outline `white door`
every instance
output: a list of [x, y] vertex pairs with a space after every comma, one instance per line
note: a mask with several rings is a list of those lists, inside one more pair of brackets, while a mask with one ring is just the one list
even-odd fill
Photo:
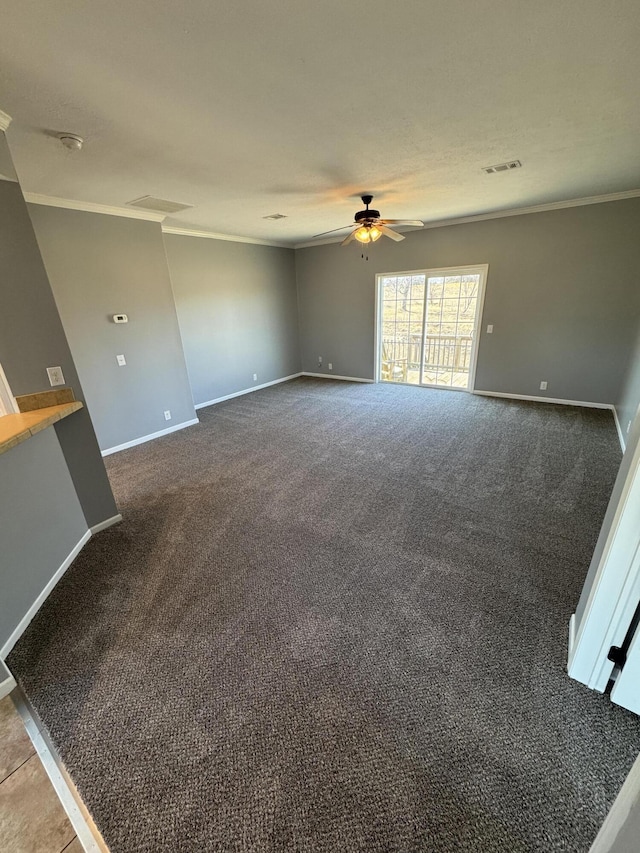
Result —
[[616, 703], [640, 715], [640, 630], [637, 630], [631, 643], [623, 669], [616, 678], [611, 694], [611, 699]]
[[[592, 688], [604, 692], [610, 680], [615, 674], [615, 666], [609, 658], [611, 647], [622, 648], [634, 619], [640, 596], [640, 415], [637, 415], [615, 485], [590, 570], [585, 605], [580, 613], [574, 614], [570, 626], [568, 672], [570, 676]], [[612, 700], [640, 714], [640, 641], [637, 636], [628, 650], [627, 663], [617, 677], [611, 693]]]

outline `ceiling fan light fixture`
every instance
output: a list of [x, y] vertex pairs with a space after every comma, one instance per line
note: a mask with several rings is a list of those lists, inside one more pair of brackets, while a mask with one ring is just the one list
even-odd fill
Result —
[[379, 211], [371, 209], [369, 205], [373, 199], [373, 195], [362, 195], [362, 200], [367, 209], [357, 211], [352, 224], [315, 235], [313, 239], [331, 234], [351, 228], [351, 232], [341, 242], [341, 246], [347, 246], [355, 239], [364, 244], [376, 242], [381, 236], [386, 236], [397, 242], [406, 239], [403, 235], [387, 226], [391, 225], [424, 227], [424, 223], [419, 220], [382, 219]]

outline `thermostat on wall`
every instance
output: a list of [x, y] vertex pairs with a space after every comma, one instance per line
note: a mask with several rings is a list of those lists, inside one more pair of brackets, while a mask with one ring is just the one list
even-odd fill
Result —
[[114, 323], [127, 323], [128, 321], [128, 316], [125, 314], [115, 314], [114, 313], [113, 318]]

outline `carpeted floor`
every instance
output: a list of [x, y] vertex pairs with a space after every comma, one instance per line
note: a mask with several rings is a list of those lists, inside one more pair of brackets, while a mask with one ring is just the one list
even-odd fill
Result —
[[94, 538], [64, 577], [10, 657], [10, 665], [36, 708], [113, 853], [179, 851], [318, 851], [327, 852], [586, 851], [640, 748], [640, 720], [566, 677], [567, 623], [577, 601], [620, 458], [611, 412], [492, 399], [454, 392], [301, 379], [200, 411], [201, 424], [107, 459], [108, 469], [125, 521]]

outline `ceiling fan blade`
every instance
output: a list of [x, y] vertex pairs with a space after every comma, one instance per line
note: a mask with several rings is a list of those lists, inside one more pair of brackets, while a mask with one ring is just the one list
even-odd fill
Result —
[[377, 226], [382, 233], [383, 234], [388, 237], [395, 241], [400, 241], [405, 239], [405, 237], [389, 228], [381, 224]]
[[314, 235], [311, 239], [315, 239], [318, 237], [333, 233], [339, 231], [343, 230], [347, 228], [353, 227], [353, 223], [350, 223], [349, 225], [334, 229]]
[[341, 246], [344, 246], [348, 244], [353, 240], [355, 239], [355, 228], [346, 238], [346, 239], [341, 242]]
[[407, 226], [415, 226], [424, 227], [424, 222], [417, 220], [411, 220], [389, 219], [380, 220], [381, 224], [387, 224]]

